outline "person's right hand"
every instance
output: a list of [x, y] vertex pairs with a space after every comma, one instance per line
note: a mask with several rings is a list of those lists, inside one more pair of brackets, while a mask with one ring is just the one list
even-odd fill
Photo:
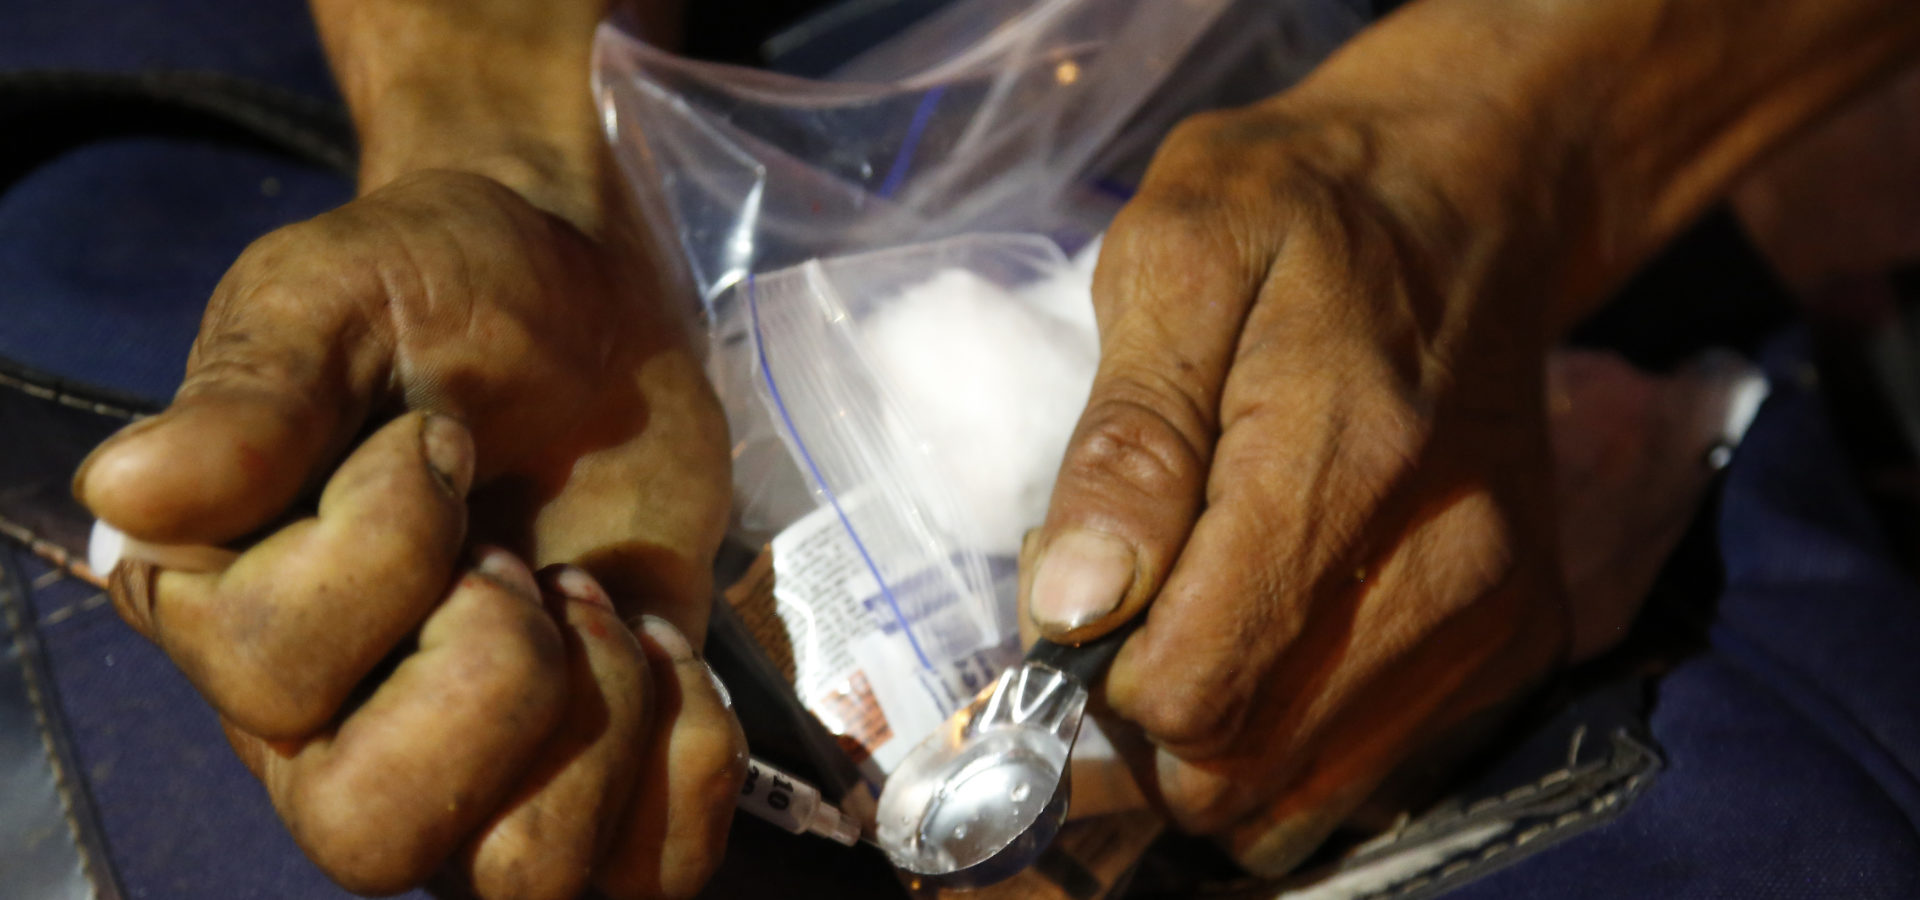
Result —
[[[1182, 829], [1216, 836], [1241, 864], [1264, 875], [1288, 871], [1407, 761], [1511, 703], [1564, 658], [1571, 632], [1557, 571], [1545, 405], [1546, 307], [1535, 294], [1560, 278], [1552, 246], [1501, 190], [1520, 163], [1493, 140], [1492, 124], [1440, 105], [1400, 119], [1345, 98], [1291, 93], [1251, 107], [1192, 118], [1163, 142], [1136, 195], [1107, 232], [1093, 286], [1102, 362], [1023, 572], [1025, 611], [1041, 637], [1079, 644], [1140, 615], [1095, 699], [1147, 743], [1131, 760], [1143, 788]], [[1461, 135], [1484, 136], [1488, 152], [1467, 158]]]
[[[1491, 4], [1469, 0], [1422, 0], [1363, 31], [1295, 88], [1257, 105], [1195, 117], [1170, 134], [1106, 236], [1093, 286], [1102, 360], [1041, 528], [1023, 550], [1022, 599], [1030, 632], [1069, 644], [1097, 638], [1140, 616], [1096, 696], [1136, 739], [1135, 774], [1178, 826], [1216, 836], [1249, 870], [1288, 872], [1369, 797], [1483, 731], [1551, 670], [1615, 641], [1639, 597], [1623, 591], [1598, 610], [1566, 605], [1554, 513], [1555, 491], [1549, 453], [1545, 348], [1719, 194], [1759, 153], [1839, 98], [1893, 69], [1920, 45], [1920, 18], [1901, 0], [1676, 4], [1663, 0]], [[1764, 45], [1769, 52], [1739, 58], [1702, 49]]]
[[[723, 530], [728, 486], [723, 422], [630, 216], [617, 211], [581, 224], [536, 207], [519, 192], [480, 175], [433, 170], [403, 177], [337, 210], [266, 236], [247, 250], [217, 288], [174, 404], [104, 443], [76, 476], [76, 492], [97, 515], [139, 540], [164, 544], [248, 544], [222, 571], [190, 572], [123, 563], [112, 578], [122, 616], [169, 654], [214, 707], [300, 845], [338, 883], [365, 894], [399, 891], [435, 876], [485, 897], [569, 897], [592, 885], [616, 898], [691, 895], [717, 866], [745, 758], [739, 726], [697, 655], [710, 599], [708, 567]], [[541, 590], [521, 558], [556, 567]], [[468, 550], [471, 538], [507, 548]], [[315, 490], [317, 512], [297, 514]], [[643, 629], [622, 623], [644, 612]]]

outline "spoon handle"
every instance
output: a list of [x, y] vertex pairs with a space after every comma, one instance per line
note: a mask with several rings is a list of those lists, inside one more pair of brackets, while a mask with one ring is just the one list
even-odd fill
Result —
[[1067, 645], [1041, 638], [1026, 653], [1025, 661], [1042, 664], [1067, 674], [1089, 688], [1098, 682], [1126, 639], [1136, 629], [1144, 613], [1135, 617], [1107, 634], [1078, 645]]

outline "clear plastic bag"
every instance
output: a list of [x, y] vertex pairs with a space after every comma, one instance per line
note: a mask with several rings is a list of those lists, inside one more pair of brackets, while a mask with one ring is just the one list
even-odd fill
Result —
[[[1279, 92], [1364, 23], [1364, 0], [960, 0], [819, 81], [680, 59], [603, 26], [596, 48], [596, 95], [616, 154], [651, 218], [677, 243], [705, 307], [712, 338], [710, 369], [735, 438], [736, 537], [773, 543], [777, 597], [793, 635], [801, 698], [849, 696], [870, 689], [888, 724], [870, 732], [910, 742], [966, 700], [1017, 653], [1013, 578], [1020, 531], [1036, 523], [1098, 354], [1088, 304], [1091, 253], [1068, 259], [1103, 231], [1163, 133], [1187, 113]], [[962, 410], [943, 393], [984, 398]], [[874, 755], [884, 771], [900, 746]]]
[[[647, 46], [612, 25], [602, 27], [596, 46], [595, 88], [606, 126], [631, 179], [672, 222], [702, 298], [711, 302], [751, 272], [767, 272], [813, 258], [987, 230], [1050, 234], [1071, 248], [1102, 229], [1116, 198], [1088, 199], [1086, 189], [1106, 172], [1137, 168], [1171, 123], [1194, 110], [1257, 98], [1284, 88], [1361, 25], [1365, 0], [958, 0], [927, 20], [847, 63], [825, 81], [684, 59]], [[1091, 203], [1093, 222], [1079, 215]]]
[[[743, 288], [747, 338], [744, 349], [755, 377], [756, 406], [770, 411], [776, 433], [800, 467], [820, 505], [833, 508], [888, 602], [880, 612], [908, 625], [905, 638], [930, 658], [955, 657], [996, 644], [1016, 630], [1003, 597], [1021, 529], [988, 524], [991, 506], [1018, 503], [994, 476], [1030, 466], [972, 464], [949, 454], [1034, 447], [1044, 467], [1055, 465], [1077, 411], [1072, 392], [1082, 400], [1095, 363], [1092, 336], [1022, 297], [1022, 292], [1072, 275], [1071, 264], [1053, 242], [1033, 235], [969, 235], [900, 248], [812, 261], [765, 276], [750, 276]], [[976, 404], [1058, 430], [1050, 439], [1026, 434], [988, 433], [966, 414], [927, 419], [928, 408], [943, 409], [924, 375], [954, 369], [951, 391], [981, 398]], [[938, 343], [894, 335], [944, 323], [926, 314], [962, 301], [959, 317], [1008, 332], [998, 347], [952, 334]], [[977, 386], [987, 367], [1025, 368], [1037, 361], [1056, 376], [1020, 397], [1009, 385]], [[1055, 415], [1021, 416], [1020, 403], [1037, 398]], [[916, 361], [886, 359], [901, 351], [920, 354]], [[722, 358], [722, 368], [740, 369], [739, 361]], [[1001, 353], [1025, 355], [1018, 359], [991, 359]]]

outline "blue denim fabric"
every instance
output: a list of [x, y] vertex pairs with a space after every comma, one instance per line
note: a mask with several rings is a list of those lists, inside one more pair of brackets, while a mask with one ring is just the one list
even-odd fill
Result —
[[250, 78], [321, 99], [338, 99], [305, 4], [294, 0], [254, 0], [240, 4], [229, 0], [63, 0], [59, 2], [29, 2], [0, 6], [0, 70], [63, 69], [110, 72], [136, 72], [158, 70], [214, 71]]
[[352, 185], [342, 177], [255, 152], [175, 139], [123, 139], [84, 147], [36, 169], [0, 197], [0, 284], [5, 284], [5, 314], [0, 316], [0, 354], [25, 365], [158, 402], [166, 400], [179, 380], [203, 304], [228, 265], [251, 240], [274, 227], [317, 214], [350, 198]]
[[[38, 167], [0, 198], [0, 358], [161, 403], [177, 385], [204, 301], [229, 263], [249, 241], [273, 227], [314, 215], [350, 197], [349, 180], [267, 155], [184, 140], [130, 139], [93, 144]], [[300, 854], [255, 781], [228, 749], [214, 715], [163, 654], [125, 627], [93, 588], [68, 578], [33, 591], [41, 635], [81, 770], [121, 886], [128, 898], [295, 898], [345, 896]], [[121, 71], [167, 68], [239, 73], [323, 100], [336, 97], [301, 0], [168, 0], [151, 3], [78, 0], [67, 3], [9, 3], [0, 30], [0, 71], [46, 68]], [[31, 580], [48, 569], [15, 544], [0, 546]]]
[[[152, 400], [165, 400], [177, 383], [204, 299], [230, 262], [249, 241], [273, 227], [313, 215], [350, 197], [352, 185], [344, 178], [270, 156], [181, 140], [117, 140], [86, 147], [38, 168], [0, 197], [0, 278], [5, 314], [0, 316], [0, 354], [24, 364]], [[319, 100], [337, 101], [337, 94], [319, 48], [308, 10], [299, 0], [163, 0], [129, 3], [112, 0], [77, 0], [59, 3], [11, 3], [0, 16], [0, 72], [42, 69], [119, 72], [170, 70], [220, 72], [247, 77]]]
[[[202, 898], [319, 898], [348, 896], [308, 862], [274, 814], [261, 787], [229, 749], [213, 712], [159, 650], [127, 628], [92, 586], [69, 578], [32, 592], [40, 634], [81, 773], [96, 810], [117, 879], [127, 898], [198, 900]], [[0, 544], [27, 579], [41, 578], [48, 567], [13, 544]]]
[[[1670, 768], [1621, 819], [1489, 876], [1455, 894], [1475, 898], [1920, 897], [1920, 593], [1897, 567], [1848, 476], [1816, 394], [1803, 382], [1807, 353], [1788, 339], [1767, 360], [1777, 386], [1730, 470], [1718, 515], [1727, 577], [1705, 650], [1659, 680], [1652, 727]], [[265, 229], [320, 212], [351, 194], [346, 180], [255, 153], [178, 141], [124, 140], [77, 151], [36, 171], [0, 200], [0, 356], [158, 401], [175, 385], [205, 297], [236, 253]], [[122, 626], [90, 590], [69, 579], [34, 592], [46, 649], [83, 771], [126, 895], [153, 898], [342, 896], [298, 853], [253, 781], [226, 748], [213, 716], [163, 655]], [[61, 67], [126, 70], [155, 66], [214, 69], [257, 77], [319, 97], [331, 94], [305, 11], [297, 0], [161, 0], [137, 4], [85, 0], [66, 4], [13, 4], [0, 31], [0, 68]], [[45, 571], [10, 544], [32, 579]]]
[[1467, 887], [1453, 896], [1489, 900], [1509, 898], [1910, 898], [1920, 896], [1920, 589], [1898, 568], [1848, 472], [1815, 389], [1804, 340], [1795, 335], [1774, 343], [1765, 361], [1775, 387], [1730, 468], [1717, 515], [1726, 582], [1708, 631], [1709, 647], [1659, 680], [1650, 727], [1670, 766], [1639, 801], [1617, 821]]

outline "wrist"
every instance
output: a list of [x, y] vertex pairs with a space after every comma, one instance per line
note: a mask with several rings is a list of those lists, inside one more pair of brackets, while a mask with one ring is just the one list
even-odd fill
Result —
[[1740, 176], [1807, 124], [1897, 71], [1920, 50], [1920, 19], [1909, 0], [1756, 0], [1726, 4], [1639, 0], [1622, 6], [1599, 26], [1585, 51], [1586, 68], [1606, 75], [1592, 105], [1584, 152], [1598, 272], [1610, 287], [1726, 194]]
[[[536, 206], [567, 219], [590, 233], [597, 231], [604, 214], [603, 203], [610, 168], [598, 131], [585, 115], [584, 121], [546, 124], [557, 117], [549, 107], [543, 116], [500, 114], [492, 110], [527, 109], [504, 95], [469, 90], [451, 97], [429, 85], [391, 90], [379, 103], [354, 116], [361, 139], [358, 185], [360, 194], [370, 193], [410, 173], [427, 170], [446, 170], [483, 175], [515, 191]], [[580, 103], [585, 106], [586, 87], [582, 82]]]
[[[1330, 81], [1310, 84], [1266, 104], [1294, 151], [1315, 174], [1308, 181], [1342, 184], [1336, 205], [1358, 211], [1382, 211], [1395, 225], [1392, 265], [1415, 274], [1426, 288], [1396, 299], [1414, 313], [1424, 345], [1439, 358], [1452, 359], [1471, 352], [1482, 364], [1497, 356], [1529, 365], [1553, 342], [1553, 321], [1540, 297], [1565, 280], [1572, 239], [1563, 228], [1557, 204], [1565, 163], [1553, 157], [1554, 129], [1517, 108], [1494, 103], [1425, 102]], [[1497, 354], [1476, 345], [1497, 332]]]
[[1719, 196], [1748, 165], [1809, 120], [1894, 70], [1920, 47], [1920, 20], [1907, 0], [1753, 0], [1743, 3], [1691, 3], [1680, 0], [1503, 0], [1427, 0], [1408, 6], [1364, 33], [1291, 93], [1323, 107], [1363, 106], [1389, 132], [1377, 141], [1384, 152], [1420, 157], [1408, 162], [1459, 215], [1461, 228], [1494, 230], [1509, 263], [1525, 263], [1535, 297], [1548, 297], [1548, 333], [1559, 333], [1599, 304], [1632, 271]]
[[1423, 239], [1413, 242], [1432, 283], [1454, 287], [1414, 301], [1436, 306], [1422, 314], [1442, 330], [1483, 332], [1495, 320], [1509, 346], [1523, 357], [1552, 343], [1558, 323], [1544, 297], [1579, 292], [1591, 224], [1583, 184], [1591, 179], [1580, 135], [1592, 104], [1574, 61], [1583, 29], [1566, 27], [1579, 9], [1549, 15], [1540, 9], [1554, 3], [1516, 0], [1496, 4], [1426, 0], [1413, 3], [1364, 32], [1292, 90], [1270, 101], [1301, 120], [1350, 122], [1360, 135], [1353, 165], [1382, 202], [1410, 219]]
[[360, 193], [371, 192], [410, 172], [433, 168], [486, 175], [591, 232], [600, 224], [609, 165], [589, 89], [592, 34], [605, 4], [599, 0], [566, 0], [537, 4], [490, 0], [461, 4], [429, 0], [371, 3], [360, 0], [314, 0], [316, 21], [360, 138]]

